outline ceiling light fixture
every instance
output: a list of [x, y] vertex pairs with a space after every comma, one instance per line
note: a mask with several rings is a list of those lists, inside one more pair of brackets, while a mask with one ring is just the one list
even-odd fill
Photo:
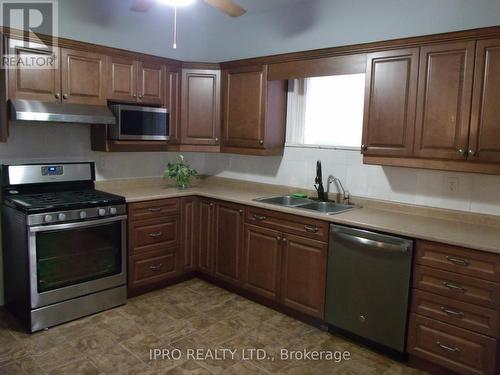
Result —
[[191, 5], [197, 0], [158, 0], [162, 3], [175, 7], [182, 7]]

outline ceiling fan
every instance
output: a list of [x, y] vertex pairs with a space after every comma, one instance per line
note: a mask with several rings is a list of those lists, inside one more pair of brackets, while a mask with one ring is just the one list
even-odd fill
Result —
[[[232, 0], [202, 0], [207, 4], [218, 9], [219, 10], [232, 17], [237, 17], [241, 16], [246, 13], [245, 9], [238, 5]], [[160, 2], [171, 5], [175, 7], [184, 5], [188, 5], [194, 2], [194, 0], [134, 0], [132, 5], [130, 9], [137, 12], [146, 12], [150, 10], [156, 3]]]

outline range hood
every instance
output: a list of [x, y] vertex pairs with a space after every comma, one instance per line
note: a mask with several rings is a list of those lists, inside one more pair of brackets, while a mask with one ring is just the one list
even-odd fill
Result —
[[11, 100], [11, 120], [16, 121], [37, 121], [46, 122], [69, 123], [100, 124], [115, 124], [115, 117], [107, 106], [86, 105], [63, 103], [56, 103], [27, 100]]

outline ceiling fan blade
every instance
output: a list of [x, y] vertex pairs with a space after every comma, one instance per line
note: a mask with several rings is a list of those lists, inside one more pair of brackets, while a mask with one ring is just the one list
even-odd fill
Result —
[[246, 10], [241, 7], [235, 3], [231, 0], [204, 0], [206, 3], [220, 10], [230, 16], [234, 17], [238, 17], [246, 13]]
[[130, 9], [133, 11], [140, 12], [145, 12], [149, 11], [156, 2], [156, 0], [134, 0]]

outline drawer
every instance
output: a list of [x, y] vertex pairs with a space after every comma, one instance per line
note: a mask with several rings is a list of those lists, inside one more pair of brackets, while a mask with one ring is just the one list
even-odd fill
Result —
[[408, 351], [413, 355], [444, 367], [461, 374], [471, 375], [480, 374], [494, 375], [495, 371], [496, 351], [497, 341], [489, 337], [475, 333], [411, 313], [410, 319], [408, 343]]
[[500, 283], [500, 256], [484, 252], [426, 241], [417, 241], [416, 249], [416, 263], [462, 274]]
[[130, 257], [129, 274], [129, 286], [134, 287], [141, 286], [158, 282], [177, 275], [177, 259], [178, 251], [172, 252], [156, 252], [153, 256], [145, 257]]
[[500, 314], [494, 310], [463, 302], [453, 299], [422, 291], [413, 288], [412, 297], [411, 311], [415, 313], [463, 328], [471, 330], [485, 335], [497, 338], [499, 337], [499, 324]]
[[500, 306], [500, 285], [491, 282], [440, 270], [435, 269], [424, 266], [416, 266], [414, 271], [413, 282], [414, 288], [434, 293], [443, 296], [456, 299], [461, 301], [475, 304], [491, 308], [498, 310]]
[[161, 200], [155, 200], [128, 204], [129, 221], [145, 220], [159, 218], [166, 216], [175, 215], [180, 212], [180, 204], [179, 199], [165, 199]]
[[161, 247], [173, 247], [179, 245], [179, 217], [168, 217], [153, 224], [147, 223], [149, 224], [135, 226], [130, 233], [130, 247], [135, 250], [140, 247], [147, 246], [157, 245], [161, 244]]
[[329, 227], [328, 223], [319, 220], [311, 219], [299, 216], [281, 213], [279, 212], [249, 207], [246, 212], [246, 222], [253, 225], [256, 225], [280, 231], [287, 233], [294, 234], [319, 240], [324, 242], [328, 242], [329, 231]]

